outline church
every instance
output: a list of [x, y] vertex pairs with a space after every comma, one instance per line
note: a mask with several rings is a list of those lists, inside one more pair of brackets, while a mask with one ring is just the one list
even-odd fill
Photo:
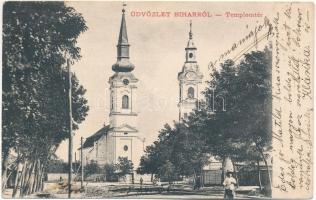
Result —
[[[94, 161], [101, 165], [108, 164], [115, 164], [119, 157], [126, 157], [133, 162], [135, 170], [138, 167], [141, 157], [144, 153], [143, 148], [143, 141], [140, 137], [137, 121], [138, 123], [137, 94], [138, 79], [132, 74], [135, 67], [130, 61], [129, 52], [130, 46], [128, 40], [125, 16], [125, 10], [123, 9], [120, 29], [117, 47], [117, 62], [111, 66], [114, 73], [109, 79], [110, 108], [109, 119], [109, 124], [104, 126], [95, 133], [86, 139], [83, 145], [83, 165]], [[193, 42], [192, 23], [190, 20], [190, 26], [188, 42], [185, 48], [185, 61], [181, 71], [178, 73], [179, 89], [179, 100], [178, 104], [179, 112], [179, 121], [186, 118], [193, 110], [197, 108], [198, 102], [205, 97], [200, 93], [205, 89], [202, 86], [203, 75], [200, 70], [197, 60], [197, 48]]]
[[178, 73], [179, 89], [180, 91], [178, 107], [179, 107], [179, 120], [187, 117], [190, 112], [197, 107], [197, 105], [201, 97], [201, 92], [205, 89], [201, 87], [203, 75], [200, 71], [199, 66], [197, 63], [196, 54], [197, 49], [194, 44], [193, 39], [192, 26], [192, 22], [190, 22], [189, 40], [185, 49], [185, 62], [182, 68], [182, 71]]
[[123, 8], [119, 35], [117, 47], [117, 62], [111, 66], [114, 74], [109, 78], [110, 109], [109, 118], [109, 124], [103, 127], [95, 133], [86, 139], [83, 145], [83, 165], [94, 161], [101, 165], [108, 164], [113, 164], [117, 163], [119, 157], [126, 157], [133, 162], [135, 170], [138, 167], [141, 155], [143, 155], [142, 140], [139, 136], [140, 135], [137, 122], [138, 113], [137, 104], [137, 94], [138, 80], [133, 73], [135, 66], [130, 62], [129, 51], [130, 46], [128, 41], [126, 21], [125, 18], [125, 9]]
[[[188, 117], [188, 116], [194, 109], [198, 109], [198, 102], [205, 99], [204, 95], [201, 94], [204, 89], [205, 89], [202, 85], [203, 75], [200, 70], [197, 61], [196, 53], [197, 49], [193, 41], [192, 24], [190, 20], [190, 24], [189, 39], [187, 45], [185, 49], [185, 61], [181, 71], [178, 73], [179, 89], [179, 101], [178, 105], [179, 109], [179, 121], [180, 121]], [[221, 185], [222, 181], [222, 163], [210, 155], [209, 161], [211, 163], [203, 167], [201, 181], [203, 185]], [[215, 109], [219, 109], [225, 111], [225, 105], [224, 98], [218, 95], [216, 96], [213, 89], [213, 91], [210, 95], [212, 102], [216, 101], [220, 101], [222, 104], [221, 108], [215, 108], [213, 102], [210, 111], [213, 113]], [[228, 168], [233, 171], [230, 160], [226, 160], [224, 164], [226, 168]]]

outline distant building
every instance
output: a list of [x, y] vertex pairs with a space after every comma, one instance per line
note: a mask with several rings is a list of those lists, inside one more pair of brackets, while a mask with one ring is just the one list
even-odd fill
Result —
[[199, 66], [196, 59], [196, 51], [197, 49], [194, 44], [193, 39], [192, 27], [192, 23], [190, 22], [189, 40], [185, 49], [185, 62], [182, 68], [182, 71], [178, 73], [179, 87], [180, 92], [179, 95], [179, 101], [178, 105], [179, 109], [179, 120], [188, 116], [190, 112], [197, 107], [198, 102], [200, 99], [201, 91], [201, 87], [203, 75], [200, 71]]
[[109, 124], [103, 127], [84, 141], [83, 148], [84, 164], [94, 161], [102, 165], [105, 164], [115, 163], [118, 161], [118, 157], [126, 157], [133, 162], [135, 170], [140, 163], [140, 158], [143, 154], [143, 143], [139, 136], [138, 123], [137, 125], [138, 111], [136, 106], [137, 98], [137, 93], [138, 79], [134, 76], [133, 71], [135, 67], [129, 60], [129, 44], [127, 34], [127, 30], [125, 16], [125, 9], [123, 9], [120, 30], [117, 47], [117, 62], [111, 66], [114, 73], [109, 79], [110, 91], [110, 103]]

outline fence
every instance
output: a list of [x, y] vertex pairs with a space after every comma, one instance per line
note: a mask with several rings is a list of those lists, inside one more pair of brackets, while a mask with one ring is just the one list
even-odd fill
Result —
[[[236, 172], [235, 176], [238, 180], [239, 185], [242, 186], [259, 186], [259, 172], [260, 174], [260, 178], [262, 187], [263, 186], [267, 186], [269, 183], [268, 172], [265, 166], [260, 166], [260, 173], [258, 170], [258, 166], [254, 165], [240, 164], [236, 164], [236, 168], [237, 174]], [[223, 179], [222, 171], [222, 167], [218, 167], [216, 168], [212, 168], [203, 170], [203, 177], [202, 179], [204, 186], [209, 186], [222, 185]], [[271, 165], [269, 168], [271, 172]]]

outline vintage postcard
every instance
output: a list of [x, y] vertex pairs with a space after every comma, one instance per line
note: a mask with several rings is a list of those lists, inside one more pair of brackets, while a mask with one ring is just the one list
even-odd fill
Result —
[[313, 197], [313, 138], [314, 4], [310, 2], [257, 2], [123, 1], [8, 1], [2, 4], [2, 161], [2, 198], [74, 198], [223, 199], [309, 199]]

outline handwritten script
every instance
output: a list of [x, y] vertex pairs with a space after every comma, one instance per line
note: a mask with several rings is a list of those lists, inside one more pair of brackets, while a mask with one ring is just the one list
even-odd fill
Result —
[[313, 127], [313, 93], [312, 88], [313, 60], [313, 35], [311, 27], [313, 25], [312, 12], [313, 4], [292, 3], [294, 4], [282, 4], [277, 10], [275, 16], [271, 19], [273, 28], [273, 65], [272, 69], [273, 101], [272, 127], [273, 131], [274, 162], [273, 165], [273, 197], [284, 198], [307, 198], [312, 196], [312, 178], [312, 155], [313, 145], [312, 141]]
[[216, 64], [217, 65], [224, 60], [229, 58], [233, 60], [233, 61], [237, 61], [241, 58], [242, 58], [244, 54], [248, 52], [258, 45], [259, 43], [263, 41], [267, 42], [269, 39], [273, 34], [272, 29], [273, 31], [273, 27], [271, 21], [266, 17], [264, 17], [262, 23], [257, 25], [251, 30], [242, 38], [236, 42], [231, 45], [231, 47], [224, 51], [219, 57], [214, 60], [209, 62], [208, 67], [209, 69], [216, 68]]

